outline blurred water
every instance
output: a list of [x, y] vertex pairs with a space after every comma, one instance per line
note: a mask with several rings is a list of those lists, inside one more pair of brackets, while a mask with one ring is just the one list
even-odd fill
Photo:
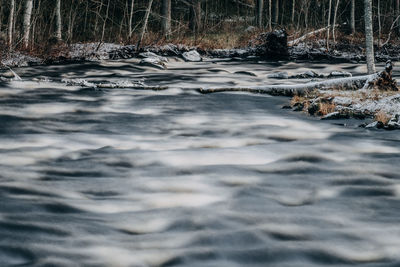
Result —
[[[172, 62], [168, 71], [139, 68], [130, 61], [19, 69], [18, 73], [26, 80], [45, 75], [55, 82], [24, 82], [2, 83], [0, 91], [0, 266], [319, 266], [324, 265], [400, 266], [400, 199], [399, 134], [394, 132], [359, 129], [354, 121], [325, 122], [280, 108], [290, 99], [246, 94], [226, 94], [203, 95], [185, 88], [220, 85], [252, 85], [283, 82], [265, 79], [267, 74], [277, 70], [301, 71], [308, 68], [326, 71], [336, 69], [349, 70], [356, 74], [365, 68], [360, 65], [338, 65], [281, 63], [205, 62], [195, 64]], [[100, 90], [65, 86], [56, 81], [63, 76], [107, 80], [126, 78], [143, 79], [150, 85], [170, 85], [172, 89], [160, 92], [125, 89]], [[239, 70], [253, 71], [258, 77], [235, 74]]]

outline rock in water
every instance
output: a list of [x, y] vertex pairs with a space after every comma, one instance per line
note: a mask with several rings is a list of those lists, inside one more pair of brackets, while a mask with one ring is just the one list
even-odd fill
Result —
[[303, 73], [298, 74], [290, 76], [289, 78], [291, 79], [295, 78], [296, 79], [301, 79], [316, 78], [320, 78], [324, 76], [322, 75], [321, 75], [311, 70], [307, 71]]
[[286, 72], [276, 72], [278, 73], [273, 73], [268, 75], [267, 78], [278, 79], [287, 79], [289, 78], [289, 74]]
[[22, 80], [18, 74], [16, 74], [10, 67], [9, 71], [2, 73], [1, 76], [3, 79], [7, 79], [16, 81], [20, 81]]
[[192, 62], [198, 62], [202, 61], [202, 57], [200, 55], [196, 50], [191, 50], [193, 51], [185, 52], [183, 53], [182, 56], [183, 57], [185, 61]]
[[257, 38], [257, 53], [258, 55], [267, 59], [288, 59], [289, 55], [287, 43], [287, 32], [283, 29], [281, 30], [276, 30], [272, 32], [264, 33], [260, 34]]
[[400, 129], [400, 114], [397, 114], [393, 116], [390, 120], [387, 125], [387, 127], [389, 130]]
[[163, 62], [167, 63], [168, 61], [168, 59], [162, 56], [160, 56], [152, 52], [144, 52], [139, 54], [139, 57], [144, 58], [152, 58], [157, 59]]
[[352, 74], [348, 72], [340, 71], [335, 71], [331, 72], [328, 76], [328, 78], [332, 78], [335, 77], [333, 78], [342, 77], [352, 77]]
[[153, 67], [164, 70], [166, 69], [166, 63], [161, 60], [157, 58], [151, 57], [147, 58], [145, 58], [141, 60], [139, 64], [141, 65]]

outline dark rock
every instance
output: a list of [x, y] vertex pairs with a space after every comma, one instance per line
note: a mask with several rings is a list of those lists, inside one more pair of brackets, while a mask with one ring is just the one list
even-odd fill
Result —
[[319, 111], [320, 107], [319, 103], [315, 101], [316, 102], [311, 103], [309, 107], [308, 108], [308, 112], [310, 115], [314, 115]]
[[236, 74], [246, 75], [250, 76], [257, 77], [257, 75], [255, 73], [247, 71], [238, 71], [233, 74]]
[[302, 111], [304, 108], [304, 103], [302, 103], [298, 102], [299, 103], [295, 103], [293, 106], [293, 111]]
[[323, 78], [324, 76], [323, 74], [319, 74], [313, 71], [310, 70], [303, 73], [294, 75], [293, 75], [288, 78], [293, 79], [293, 78], [297, 79], [301, 79], [318, 78]]
[[277, 30], [270, 32], [260, 34], [255, 41], [259, 44], [256, 46], [258, 55], [266, 59], [273, 59], [277, 60], [282, 59], [289, 59], [289, 53], [287, 43], [287, 34], [285, 30], [281, 29], [282, 30]]
[[381, 129], [383, 129], [385, 126], [383, 122], [378, 121], [376, 125], [376, 128]]
[[393, 116], [387, 124], [387, 129], [391, 130], [400, 129], [400, 116], [399, 114], [395, 114], [397, 115]]

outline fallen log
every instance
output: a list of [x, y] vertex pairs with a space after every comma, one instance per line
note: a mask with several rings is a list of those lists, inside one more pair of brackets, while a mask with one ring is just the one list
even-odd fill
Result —
[[199, 89], [199, 92], [205, 94], [211, 93], [226, 92], [246, 92], [262, 94], [266, 94], [276, 96], [286, 96], [303, 95], [311, 91], [316, 89], [323, 90], [335, 89], [350, 90], [355, 90], [363, 88], [366, 82], [372, 81], [376, 79], [377, 75], [377, 74], [361, 76], [344, 78], [333, 79], [322, 81], [306, 83], [307, 84], [281, 85], [270, 85], [254, 87], [233, 87], [211, 88], [205, 88]]
[[276, 96], [285, 96], [304, 95], [311, 91], [318, 89], [319, 90], [350, 90], [367, 89], [371, 87], [377, 87], [384, 90], [398, 90], [396, 81], [392, 77], [392, 72], [393, 66], [391, 61], [388, 61], [385, 66], [385, 70], [374, 74], [361, 76], [342, 78], [332, 79], [323, 81], [311, 82], [303, 84], [285, 85], [270, 85], [254, 87], [233, 87], [211, 88], [205, 88], [199, 89], [199, 93], [205, 94], [223, 92], [246, 92], [271, 95]]
[[307, 33], [300, 37], [292, 41], [288, 42], [288, 46], [292, 46], [297, 44], [305, 40], [310, 37], [315, 35], [326, 31], [330, 28], [332, 27], [335, 28], [341, 26], [340, 24], [335, 24], [337, 25], [330, 25], [320, 29]]

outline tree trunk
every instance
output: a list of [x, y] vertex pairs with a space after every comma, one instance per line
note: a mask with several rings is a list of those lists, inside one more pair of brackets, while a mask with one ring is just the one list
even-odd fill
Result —
[[373, 38], [373, 32], [372, 11], [372, 0], [364, 0], [364, 11], [365, 25], [366, 47], [367, 68], [369, 74], [375, 73], [374, 53]]
[[[355, 32], [355, 0], [352, 0], [351, 5], [351, 11], [350, 26], [352, 34], [356, 33]], [[400, 1], [400, 0], [397, 0], [399, 1]]]
[[13, 30], [14, 22], [15, 4], [15, 0], [11, 0], [10, 3], [10, 13], [9, 17], [8, 34], [8, 42], [9, 48], [11, 51], [13, 44]]
[[337, 15], [339, 5], [340, 1], [341, 0], [336, 0], [336, 4], [334, 12], [333, 24], [332, 31], [333, 36], [334, 44], [336, 44], [335, 26], [336, 25]]
[[292, 26], [293, 28], [295, 17], [295, 5], [296, 1], [294, 0], [292, 0], [292, 6], [291, 21]]
[[[395, 10], [396, 16], [399, 16], [400, 14], [400, 0], [396, 0], [396, 5], [395, 9], [397, 10]], [[397, 22], [398, 29], [397, 31], [400, 36], [400, 21]]]
[[171, 0], [163, 0], [162, 3], [162, 27], [163, 33], [167, 39], [171, 34]]
[[279, 0], [276, 0], [275, 3], [275, 7], [274, 22], [276, 26], [279, 22]]
[[136, 50], [139, 51], [141, 43], [142, 43], [147, 27], [148, 21], [152, 6], [153, 0], [150, 0], [148, 4], [147, 10], [146, 11], [145, 16], [141, 33], [140, 38], [138, 41], [137, 45]]
[[104, 41], [105, 31], [106, 26], [108, 19], [109, 14], [110, 0], [108, 0], [106, 12], [106, 15], [103, 22], [102, 32], [100, 44], [101, 43]]
[[269, 9], [268, 13], [269, 12], [268, 16], [269, 20], [269, 30], [272, 31], [272, 0], [269, 0]]
[[62, 28], [61, 11], [61, 0], [57, 0], [56, 7], [56, 37], [58, 41], [61, 41], [62, 39]]
[[24, 48], [28, 48], [29, 44], [30, 33], [31, 25], [31, 21], [33, 5], [33, 0], [26, 0], [25, 10], [24, 14], [23, 27], [23, 42]]
[[328, 15], [327, 28], [328, 26], [327, 34], [326, 45], [328, 50], [329, 50], [329, 46], [330, 32], [331, 18], [332, 4], [332, 0], [329, 0], [329, 8]]
[[257, 0], [256, 17], [257, 25], [259, 28], [263, 28], [263, 11], [264, 1], [262, 0]]
[[377, 8], [378, 25], [378, 48], [382, 47], [381, 46], [381, 34], [382, 30], [381, 23], [381, 17], [380, 4], [380, 0], [378, 0], [377, 5], [378, 5]]
[[133, 33], [132, 26], [133, 20], [134, 4], [134, 0], [131, 0], [131, 4], [130, 9], [128, 28], [129, 32], [128, 36], [130, 40], [131, 38]]
[[201, 11], [202, 13], [201, 4], [201, 0], [193, 0], [192, 3], [191, 14], [192, 12], [191, 20], [191, 24], [190, 22], [191, 28], [195, 33], [199, 33], [202, 27], [202, 22]]

